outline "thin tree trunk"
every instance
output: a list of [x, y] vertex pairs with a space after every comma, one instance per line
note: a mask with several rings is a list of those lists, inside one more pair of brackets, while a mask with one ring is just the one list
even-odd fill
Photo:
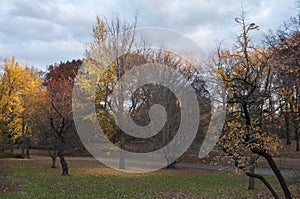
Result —
[[120, 131], [119, 134], [120, 150], [120, 156], [119, 165], [119, 169], [125, 169], [125, 158], [124, 149], [123, 151], [124, 147], [124, 143], [125, 141], [123, 133]]
[[300, 147], [299, 144], [300, 146], [299, 139], [299, 131], [298, 133], [299, 129], [298, 127], [295, 133], [296, 133], [296, 151], [300, 151]]
[[64, 155], [66, 142], [64, 137], [65, 129], [67, 125], [66, 119], [63, 116], [54, 105], [54, 101], [51, 102], [52, 107], [61, 118], [61, 124], [59, 127], [55, 127], [54, 122], [53, 124], [53, 120], [52, 116], [50, 119], [50, 123], [52, 128], [56, 134], [58, 141], [58, 154], [62, 168], [62, 176], [69, 176], [68, 167], [68, 165], [65, 159]]
[[62, 168], [62, 176], [69, 176], [68, 167], [68, 165], [66, 161], [65, 160], [64, 154], [65, 148], [65, 141], [63, 137], [59, 138], [61, 139], [61, 142], [59, 147], [57, 148], [59, 148], [58, 153], [59, 159], [60, 157], [60, 161]]
[[274, 108], [275, 110], [274, 105], [272, 98], [271, 96], [270, 101], [270, 108], [271, 114], [272, 128], [272, 132], [276, 135], [277, 134], [277, 130], [275, 122], [275, 113]]
[[26, 148], [25, 158], [30, 158], [30, 143], [31, 145], [30, 140], [28, 137], [25, 137], [26, 142], [25, 143], [25, 150]]
[[[0, 158], [3, 158], [4, 156], [4, 148], [3, 143], [0, 142]], [[1, 135], [0, 134], [0, 136], [1, 136]]]
[[26, 149], [25, 157], [29, 159], [30, 157], [30, 150], [31, 149], [27, 148]]
[[[254, 165], [256, 161], [255, 157], [254, 157], [252, 153], [250, 160], [251, 167], [250, 168], [250, 173], [253, 173], [254, 175], [255, 171], [255, 165]], [[253, 190], [255, 185], [254, 182], [254, 178], [252, 177], [249, 178], [248, 190]]]
[[12, 141], [10, 141], [10, 153], [13, 154], [14, 152], [14, 146]]
[[53, 146], [53, 150], [52, 148], [53, 153], [52, 154], [50, 148], [48, 148], [48, 153], [52, 160], [52, 164], [51, 168], [56, 168], [56, 159], [58, 155], [57, 153], [57, 149], [56, 146]]
[[169, 169], [175, 169], [176, 163], [176, 161], [175, 161], [171, 163], [166, 167]]
[[24, 112], [23, 110], [22, 117], [22, 130], [21, 128], [22, 134], [22, 141], [21, 150], [21, 154], [22, 158], [25, 158], [25, 142], [26, 144], [25, 137], [25, 127], [24, 116]]
[[62, 168], [62, 176], [69, 176], [68, 170], [68, 166], [66, 160], [65, 162], [64, 154], [62, 151], [59, 155], [60, 161]]
[[296, 146], [296, 151], [300, 151], [299, 140], [299, 129], [298, 125], [297, 127], [298, 123], [297, 121], [294, 121], [295, 134]]
[[[299, 135], [300, 131], [299, 133], [300, 129], [299, 131], [300, 127], [300, 121], [298, 121], [297, 125], [296, 140], [296, 151], [300, 151]], [[297, 99], [298, 101], [296, 102], [298, 109], [298, 116], [300, 119], [300, 94], [298, 88], [299, 87], [296, 87]]]
[[285, 127], [286, 141], [286, 145], [290, 145], [291, 144], [290, 131], [290, 123], [289, 125], [290, 119], [288, 109], [286, 104], [286, 109], [284, 114], [285, 120]]
[[51, 168], [56, 168], [56, 157], [54, 156], [51, 157], [52, 161], [52, 165]]

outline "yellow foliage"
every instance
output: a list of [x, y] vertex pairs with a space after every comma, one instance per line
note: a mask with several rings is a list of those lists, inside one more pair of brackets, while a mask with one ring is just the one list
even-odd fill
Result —
[[1, 108], [0, 113], [0, 131], [2, 135], [10, 136], [12, 140], [13, 139], [21, 135], [22, 123], [22, 114], [24, 114], [26, 101], [28, 101], [33, 94], [34, 96], [36, 92], [38, 92], [42, 84], [42, 80], [36, 76], [33, 70], [25, 66], [20, 65], [16, 60], [14, 56], [11, 59], [7, 59], [2, 68], [2, 73], [0, 79], [0, 104]]

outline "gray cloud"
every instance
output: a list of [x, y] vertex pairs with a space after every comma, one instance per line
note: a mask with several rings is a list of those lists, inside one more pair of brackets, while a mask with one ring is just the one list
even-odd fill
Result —
[[[224, 46], [231, 46], [238, 28], [233, 22], [234, 16], [240, 11], [240, 2], [235, 0], [192, 0], [188, 1], [170, 0], [132, 0], [128, 1], [116, 0], [107, 1], [103, 0], [91, 0], [83, 1], [75, 0], [69, 1], [65, 0], [61, 1], [49, 0], [51, 1], [35, 0], [27, 1], [23, 0], [1, 1], [0, 14], [0, 57], [8, 57], [15, 54], [21, 62], [27, 61], [30, 65], [34, 65], [43, 69], [49, 64], [74, 58], [79, 58], [84, 56], [84, 46], [87, 41], [91, 39], [92, 25], [94, 24], [96, 15], [109, 17], [114, 13], [118, 13], [121, 18], [132, 21], [136, 11], [138, 14], [139, 27], [150, 26], [169, 28], [185, 33], [209, 51], [214, 49], [216, 40], [224, 40]], [[249, 0], [243, 2], [246, 6], [249, 21], [254, 22], [261, 26], [262, 32], [267, 32], [267, 30], [276, 28], [285, 20], [290, 16], [295, 15], [296, 11], [292, 9], [295, 0], [275, 0], [271, 1]], [[261, 37], [261, 32], [253, 35], [254, 40], [259, 40]]]

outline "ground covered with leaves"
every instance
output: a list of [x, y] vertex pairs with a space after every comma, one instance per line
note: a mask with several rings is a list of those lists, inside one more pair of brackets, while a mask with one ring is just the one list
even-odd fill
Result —
[[[60, 168], [54, 169], [50, 169], [50, 165], [51, 161], [46, 159], [39, 160], [6, 159], [0, 161], [3, 166], [5, 162], [8, 169], [7, 176], [1, 187], [0, 194], [0, 198], [100, 198], [196, 198], [271, 198], [270, 194], [260, 182], [256, 181], [256, 189], [251, 191], [247, 190], [248, 177], [244, 176], [239, 176], [235, 174], [218, 171], [209, 171], [197, 169], [190, 169], [182, 168], [170, 170], [165, 169], [155, 172], [144, 174], [132, 174], [116, 171], [106, 167], [95, 161], [77, 161], [73, 160], [69, 162], [71, 177], [64, 177], [60, 175]], [[295, 198], [299, 198], [300, 194], [296, 187], [300, 184], [294, 184], [290, 186]], [[271, 182], [276, 185], [276, 190], [280, 189], [273, 177], [270, 177]]]

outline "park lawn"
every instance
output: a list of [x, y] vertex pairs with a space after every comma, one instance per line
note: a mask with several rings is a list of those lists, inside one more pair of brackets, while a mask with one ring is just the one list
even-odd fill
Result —
[[[50, 159], [34, 160], [10, 159], [5, 161], [9, 164], [9, 180], [15, 184], [17, 188], [0, 194], [0, 198], [62, 198], [159, 198], [271, 198], [271, 196], [264, 186], [260, 182], [256, 181], [256, 189], [252, 191], [247, 191], [247, 186], [248, 178], [245, 176], [241, 176], [231, 173], [219, 171], [209, 171], [197, 169], [185, 169], [181, 168], [173, 170], [162, 169], [162, 170], [145, 174], [135, 174], [120, 172], [106, 167], [95, 161], [84, 161], [72, 160], [68, 161], [70, 170], [71, 177], [64, 177], [60, 175], [60, 168], [54, 169], [50, 169]], [[271, 177], [271, 182], [276, 184], [275, 178]], [[290, 188], [295, 189], [296, 185], [294, 185]], [[280, 189], [277, 184], [276, 189]]]

